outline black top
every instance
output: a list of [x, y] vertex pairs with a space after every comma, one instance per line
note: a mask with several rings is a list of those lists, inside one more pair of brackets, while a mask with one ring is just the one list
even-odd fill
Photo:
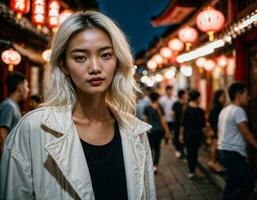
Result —
[[182, 118], [183, 110], [183, 104], [178, 101], [176, 101], [173, 105], [172, 109], [175, 114], [174, 124], [175, 128], [178, 127], [176, 128], [180, 127]]
[[216, 134], [217, 132], [218, 118], [220, 113], [223, 108], [223, 105], [219, 103], [216, 103], [216, 105], [215, 103], [211, 109], [208, 120], [210, 123], [211, 127]]
[[164, 115], [164, 113], [163, 108], [159, 105], [160, 110], [160, 114], [159, 114], [157, 109], [156, 109], [150, 105], [148, 106], [146, 106], [144, 110], [144, 114], [148, 119], [148, 123], [152, 125], [152, 127], [150, 131], [148, 132], [153, 133], [162, 133], [164, 131], [163, 127], [161, 123], [161, 119], [160, 117]]
[[183, 112], [182, 123], [183, 128], [184, 126], [185, 132], [186, 133], [190, 133], [192, 132], [200, 134], [202, 133], [202, 130], [205, 126], [205, 117], [204, 110], [198, 107], [194, 107], [188, 106], [187, 108], [186, 106], [184, 113]]
[[87, 162], [91, 178], [93, 189], [94, 195], [96, 200], [128, 200], [126, 179], [124, 163], [122, 147], [121, 139], [119, 129], [117, 122], [115, 124], [115, 131], [113, 139], [108, 143], [104, 145], [93, 145], [86, 142], [82, 140], [81, 141]]

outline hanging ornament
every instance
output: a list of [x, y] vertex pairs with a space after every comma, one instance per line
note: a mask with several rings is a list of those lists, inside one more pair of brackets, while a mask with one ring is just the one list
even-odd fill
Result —
[[60, 4], [58, 0], [50, 0], [48, 3], [48, 27], [52, 28], [53, 30], [57, 28], [59, 25], [59, 18]]
[[22, 17], [22, 15], [28, 13], [30, 9], [30, 0], [11, 0], [11, 10], [17, 13], [17, 18], [19, 21]]
[[222, 29], [225, 23], [225, 19], [224, 14], [214, 8], [208, 7], [199, 13], [196, 19], [196, 24], [199, 29], [204, 32], [207, 32], [209, 36], [209, 41], [213, 41], [214, 39], [214, 33], [217, 32]]
[[198, 38], [198, 34], [197, 30], [191, 27], [187, 26], [183, 28], [178, 32], [178, 36], [180, 40], [186, 44], [186, 51], [189, 51], [191, 47], [192, 43], [194, 43]]
[[180, 39], [174, 38], [172, 39], [168, 42], [168, 47], [176, 54], [180, 52], [184, 49], [184, 43], [179, 40]]
[[19, 53], [16, 51], [12, 49], [7, 50], [3, 51], [1, 57], [4, 63], [7, 64], [8, 64], [8, 71], [12, 72], [14, 67], [14, 65], [18, 65], [21, 61], [21, 57]]
[[44, 25], [45, 21], [45, 13], [46, 5], [45, 0], [36, 0], [32, 1], [32, 22], [36, 25], [38, 30], [40, 30], [43, 25]]

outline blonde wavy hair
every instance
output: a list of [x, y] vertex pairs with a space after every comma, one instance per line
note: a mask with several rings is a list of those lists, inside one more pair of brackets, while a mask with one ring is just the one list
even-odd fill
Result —
[[45, 80], [44, 95], [44, 102], [41, 106], [54, 106], [63, 107], [71, 105], [73, 109], [77, 101], [74, 85], [69, 77], [62, 72], [60, 64], [65, 58], [65, 52], [71, 38], [76, 34], [91, 28], [95, 28], [103, 30], [108, 34], [112, 42], [114, 52], [117, 58], [117, 65], [113, 80], [106, 92], [106, 101], [121, 111], [128, 113], [134, 113], [136, 100], [136, 92], [140, 91], [133, 77], [134, 66], [130, 47], [124, 34], [118, 26], [108, 17], [96, 11], [87, 11], [85, 12], [79, 12], [72, 15], [65, 20], [60, 27], [53, 40], [51, 47], [52, 51], [50, 59], [50, 70]]

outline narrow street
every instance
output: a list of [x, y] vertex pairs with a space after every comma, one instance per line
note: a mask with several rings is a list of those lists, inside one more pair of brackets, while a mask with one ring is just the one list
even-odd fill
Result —
[[174, 154], [174, 150], [170, 147], [163, 144], [162, 147], [161, 157], [159, 171], [158, 175], [154, 176], [156, 177], [157, 199], [160, 200], [221, 200], [221, 192], [216, 189], [209, 181], [202, 172], [198, 168], [197, 173], [198, 177], [192, 180], [187, 177], [187, 164], [175, 158]]

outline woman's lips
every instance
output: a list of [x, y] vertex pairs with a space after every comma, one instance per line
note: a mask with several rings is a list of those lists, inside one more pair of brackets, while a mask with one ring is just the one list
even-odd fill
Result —
[[91, 86], [95, 87], [99, 86], [103, 83], [104, 79], [100, 78], [92, 78], [94, 79], [90, 79], [88, 82]]

